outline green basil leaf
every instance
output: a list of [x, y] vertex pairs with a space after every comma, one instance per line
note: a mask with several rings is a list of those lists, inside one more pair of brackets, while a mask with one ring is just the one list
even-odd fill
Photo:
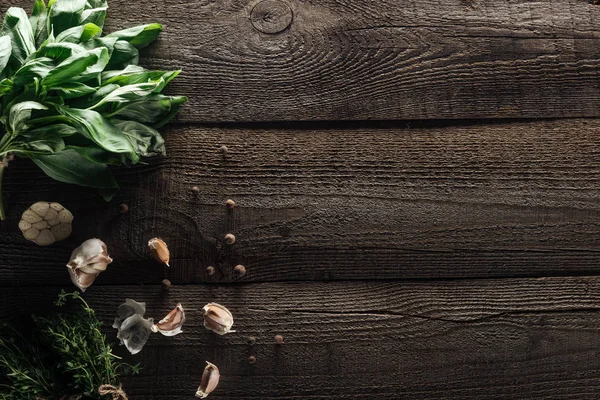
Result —
[[33, 32], [34, 36], [34, 42], [37, 48], [48, 38], [47, 25], [47, 8], [44, 0], [34, 0], [34, 4], [31, 16], [29, 20], [32, 27]]
[[25, 101], [13, 105], [10, 108], [9, 114], [8, 123], [13, 133], [19, 133], [25, 129], [26, 125], [26, 121], [30, 119], [33, 110], [46, 110], [49, 108], [35, 101]]
[[66, 100], [67, 99], [77, 98], [96, 92], [97, 88], [89, 86], [85, 84], [77, 82], [70, 83], [63, 83], [60, 87], [54, 88], [58, 93], [59, 96]]
[[115, 75], [111, 75], [104, 73], [102, 75], [102, 85], [115, 83], [121, 86], [129, 85], [153, 81], [157, 81], [161, 79], [164, 81], [164, 85], [166, 85], [180, 73], [180, 70], [174, 71], [153, 71], [142, 69], [141, 71], [129, 72], [124, 72], [127, 70], [122, 70], [122, 73]]
[[50, 6], [48, 21], [52, 31], [57, 35], [68, 29], [79, 25], [81, 20], [82, 13], [86, 5], [86, 0], [58, 0]]
[[26, 135], [29, 139], [23, 144], [23, 148], [30, 154], [31, 152], [54, 153], [60, 152], [65, 148], [65, 144], [63, 139], [57, 135], [52, 132], [48, 132], [43, 134], [37, 134], [34, 136]]
[[164, 140], [158, 131], [150, 127], [134, 121], [111, 120], [111, 122], [125, 134], [136, 150], [136, 153], [143, 157], [146, 157], [166, 154], [164, 143]]
[[82, 13], [81, 19], [81, 23], [93, 23], [102, 29], [105, 21], [108, 5], [106, 0], [88, 0], [86, 6], [86, 7]]
[[86, 24], [67, 29], [58, 35], [55, 40], [58, 42], [81, 43], [92, 39], [99, 35], [100, 35], [101, 31], [100, 27], [93, 23], [86, 23]]
[[35, 52], [36, 48], [34, 40], [33, 31], [28, 17], [25, 11], [21, 8], [11, 7], [7, 11], [4, 17], [4, 21], [2, 26], [1, 35], [10, 37], [12, 43], [11, 59], [14, 61], [13, 66], [16, 70], [21, 64], [23, 64], [29, 55]]
[[105, 84], [109, 84], [113, 82], [107, 82], [113, 78], [117, 78], [120, 76], [127, 76], [131, 74], [137, 74], [146, 71], [146, 69], [140, 66], [136, 65], [129, 65], [123, 69], [119, 70], [110, 70], [104, 71], [101, 75], [101, 81]]
[[12, 51], [12, 44], [10, 36], [2, 36], [0, 39], [0, 76], [4, 75], [4, 70], [10, 58]]
[[108, 66], [108, 68], [113, 69], [120, 69], [126, 66], [131, 64], [136, 65], [139, 63], [139, 53], [138, 49], [126, 41], [120, 40], [115, 42]]
[[64, 61], [73, 55], [86, 51], [82, 46], [74, 43], [62, 42], [64, 43], [59, 42], [55, 43], [50, 43], [45, 45], [38, 50], [38, 56], [48, 57], [59, 62], [59, 63]]
[[72, 136], [78, 133], [77, 129], [69, 125], [61, 123], [56, 124], [47, 125], [35, 128], [30, 130], [26, 132], [27, 135], [32, 137], [38, 135], [46, 135], [51, 133], [55, 135], [63, 138]]
[[154, 23], [130, 28], [114, 32], [106, 36], [109, 37], [116, 37], [120, 40], [126, 41], [130, 43], [134, 46], [139, 49], [143, 48], [156, 39], [159, 34], [162, 30], [162, 24]]
[[107, 119], [95, 111], [91, 110], [77, 109], [59, 106], [57, 108], [60, 113], [70, 118], [77, 127], [79, 132], [105, 150], [115, 153], [122, 153], [127, 155], [134, 165], [139, 161], [139, 157], [127, 137]]
[[82, 186], [104, 189], [118, 190], [118, 186], [108, 167], [108, 166], [91, 161], [72, 149], [66, 149], [60, 152], [52, 154], [44, 155], [33, 154], [28, 156], [50, 177], [58, 181], [75, 184]]
[[86, 158], [96, 163], [117, 166], [122, 165], [126, 163], [126, 158], [121, 154], [114, 154], [95, 146], [70, 146], [66, 147], [69, 149], [73, 149]]
[[103, 47], [107, 48], [109, 52], [109, 56], [111, 56], [115, 45], [117, 41], [117, 38], [101, 37], [97, 37], [82, 43], [81, 44], [84, 48], [88, 50], [92, 50], [96, 48]]
[[112, 117], [134, 120], [142, 123], [151, 124], [155, 128], [159, 128], [165, 124], [178, 112], [181, 107], [188, 99], [183, 96], [175, 96], [153, 95], [144, 100], [120, 104], [116, 110], [109, 115]]
[[8, 79], [9, 78], [5, 78], [0, 81], [0, 97], [6, 94], [11, 93], [14, 85], [12, 80]]
[[90, 108], [96, 108], [104, 104], [112, 102], [122, 102], [143, 99], [160, 89], [164, 84], [164, 80], [161, 77], [160, 81], [135, 84], [119, 87], [111, 92], [99, 102]]
[[19, 87], [28, 84], [33, 81], [36, 76], [42, 79], [46, 77], [50, 71], [54, 68], [54, 60], [46, 57], [37, 58], [30, 61], [25, 64], [18, 70], [13, 78], [14, 84]]
[[42, 81], [42, 85], [49, 89], [56, 87], [60, 87], [61, 83], [77, 81], [85, 81], [99, 75], [106, 65], [108, 58], [108, 52], [106, 48], [98, 48], [93, 50], [88, 50], [73, 55], [62, 62], [56, 67], [50, 71]]

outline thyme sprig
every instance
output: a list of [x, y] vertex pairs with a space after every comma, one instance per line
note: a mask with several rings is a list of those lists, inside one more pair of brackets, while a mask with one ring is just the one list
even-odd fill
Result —
[[139, 365], [131, 365], [124, 362], [112, 352], [112, 345], [108, 343], [102, 331], [102, 322], [96, 317], [95, 312], [77, 292], [69, 293], [62, 291], [55, 304], [61, 308], [71, 300], [79, 302], [80, 310], [75, 313], [59, 313], [46, 317], [34, 317], [34, 340], [29, 341], [15, 329], [4, 327], [8, 335], [3, 334], [0, 340], [0, 372], [6, 372], [6, 378], [0, 385], [0, 400], [7, 400], [57, 400], [66, 395], [82, 395], [87, 398], [106, 399], [106, 395], [101, 395], [97, 392], [99, 387], [106, 384], [118, 386], [120, 377], [125, 374], [139, 372]]

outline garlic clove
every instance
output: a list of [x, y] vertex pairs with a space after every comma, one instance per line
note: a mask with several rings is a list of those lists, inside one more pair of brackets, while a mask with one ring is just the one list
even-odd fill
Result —
[[28, 240], [34, 241], [37, 236], [38, 236], [40, 232], [38, 229], [32, 227], [30, 228], [24, 232], [24, 237]]
[[46, 229], [42, 229], [44, 230], [40, 230], [39, 234], [34, 240], [35, 243], [41, 246], [47, 246], [53, 244], [56, 240], [56, 239], [50, 230]]
[[230, 311], [225, 307], [216, 303], [210, 303], [203, 307], [204, 323], [204, 327], [220, 335], [235, 332], [231, 328], [233, 324], [233, 317]]
[[30, 207], [30, 210], [42, 218], [44, 218], [50, 207], [50, 204], [47, 202], [37, 202]]
[[174, 336], [182, 332], [182, 327], [185, 321], [185, 313], [183, 308], [181, 304], [177, 304], [177, 305], [166, 317], [161, 320], [155, 325], [151, 328], [155, 332], [159, 332], [165, 336]]
[[29, 209], [25, 211], [22, 215], [22, 220], [24, 220], [32, 224], [39, 222], [43, 220], [43, 218]]
[[146, 306], [145, 302], [137, 302], [132, 299], [126, 299], [125, 303], [123, 303], [118, 307], [117, 312], [117, 317], [116, 317], [112, 327], [118, 329], [122, 324], [124, 320], [135, 314], [144, 315], [146, 311]]
[[[106, 269], [106, 266], [112, 262], [112, 260], [108, 255], [106, 245], [100, 239], [89, 239], [81, 244], [80, 246], [73, 251], [71, 258], [67, 266], [69, 270], [81, 274], [94, 275], [89, 284], [86, 288], [90, 285], [98, 274]], [[72, 274], [72, 279], [76, 286], [82, 287], [76, 283]]]
[[149, 248], [152, 254], [156, 260], [169, 266], [170, 257], [170, 253], [168, 249], [167, 245], [162, 239], [158, 238], [152, 238], [148, 243]]
[[195, 395], [197, 397], [202, 399], [207, 397], [209, 394], [215, 390], [219, 382], [220, 376], [219, 369], [213, 364], [207, 361], [207, 365], [205, 368], [201, 379], [201, 383]]
[[56, 225], [60, 224], [60, 220], [59, 222], [58, 218], [56, 218], [46, 221], [49, 226], [52, 227], [56, 226]]
[[[81, 269], [85, 272], [90, 273], [103, 271], [107, 265], [111, 263], [112, 259], [108, 255], [107, 248], [104, 242], [99, 239], [88, 239], [72, 252], [71, 258], [67, 266], [73, 269]], [[107, 264], [105, 265], [96, 265], [98, 264]]]
[[87, 288], [91, 286], [95, 280], [99, 273], [88, 274], [79, 270], [68, 269], [71, 279], [74, 285], [78, 287], [82, 292], [85, 292]]
[[150, 335], [153, 322], [153, 318], [144, 319], [140, 314], [134, 314], [123, 321], [123, 322], [118, 329], [117, 337], [126, 347], [131, 354], [136, 354], [140, 352], [146, 343]]
[[[65, 239], [70, 236], [72, 232], [72, 228], [70, 224], [65, 224], [51, 225], [50, 223], [51, 221], [48, 221], [48, 224], [51, 226], [50, 231], [54, 236], [57, 242]], [[58, 220], [54, 220], [52, 221], [57, 221]]]
[[[71, 225], [73, 218], [71, 213], [58, 203], [37, 202], [24, 212], [19, 223], [19, 227], [26, 239], [34, 242], [39, 245], [46, 246], [50, 245], [57, 241], [64, 240], [70, 235], [72, 230]], [[61, 214], [65, 216], [61, 219]]]
[[51, 208], [57, 212], [59, 212], [65, 209], [61, 204], [55, 202], [51, 202], [53, 203], [50, 203], [50, 208]]
[[23, 233], [32, 227], [31, 223], [28, 222], [24, 220], [21, 220], [19, 223], [19, 228]]
[[64, 209], [59, 212], [58, 211], [57, 217], [60, 223], [71, 224], [74, 218], [72, 214], [69, 210], [65, 209]]

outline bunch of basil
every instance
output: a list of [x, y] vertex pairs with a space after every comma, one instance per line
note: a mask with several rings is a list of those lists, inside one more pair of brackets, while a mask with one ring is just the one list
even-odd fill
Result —
[[157, 129], [170, 120], [187, 99], [181, 96], [166, 96], [159, 93], [181, 71], [151, 71], [138, 66], [139, 50], [155, 40], [162, 29], [161, 24], [149, 24], [126, 29], [101, 36], [107, 8], [107, 0], [49, 0], [47, 6], [44, 0], [35, 0], [30, 18], [23, 9], [12, 7], [6, 12], [0, 33], [0, 162], [0, 220], [5, 218], [1, 195], [2, 174], [12, 156], [31, 158], [49, 177], [59, 181], [97, 188], [108, 201], [119, 188], [107, 166], [136, 164], [142, 158], [165, 153], [164, 142]]

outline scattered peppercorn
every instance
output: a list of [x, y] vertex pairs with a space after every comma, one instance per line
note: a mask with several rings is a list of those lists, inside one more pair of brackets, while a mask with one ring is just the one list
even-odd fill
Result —
[[245, 275], [246, 274], [246, 270], [244, 266], [242, 265], [238, 265], [234, 268], [234, 272], [237, 276], [241, 277]]
[[226, 206], [230, 209], [232, 209], [236, 207], [236, 205], [235, 201], [234, 201], [230, 199], [229, 198], [226, 202]]
[[197, 193], [199, 193], [200, 190], [198, 186], [194, 186], [191, 188], [192, 192]]
[[249, 336], [247, 340], [249, 345], [254, 345], [256, 342], [256, 338], [252, 336]]
[[163, 289], [168, 290], [172, 285], [171, 281], [167, 279], [165, 279], [161, 281]]
[[208, 266], [206, 269], [206, 270], [208, 274], [209, 275], [213, 275], [215, 272], [215, 268], [212, 266]]
[[228, 152], [228, 147], [224, 145], [223, 144], [220, 148], [221, 153], [224, 155], [226, 155]]
[[236, 239], [234, 235], [232, 234], [226, 234], [224, 238], [226, 244], [227, 243], [229, 245], [233, 245], [235, 243]]
[[256, 361], [256, 357], [254, 356], [249, 356], [248, 361], [249, 364], [254, 364]]
[[123, 204], [125, 203], [119, 205], [119, 212], [122, 214], [127, 213], [129, 209], [127, 204]]
[[282, 335], [277, 335], [276, 334], [275, 339], [277, 343], [278, 344], [282, 344], [284, 343], [284, 339]]

